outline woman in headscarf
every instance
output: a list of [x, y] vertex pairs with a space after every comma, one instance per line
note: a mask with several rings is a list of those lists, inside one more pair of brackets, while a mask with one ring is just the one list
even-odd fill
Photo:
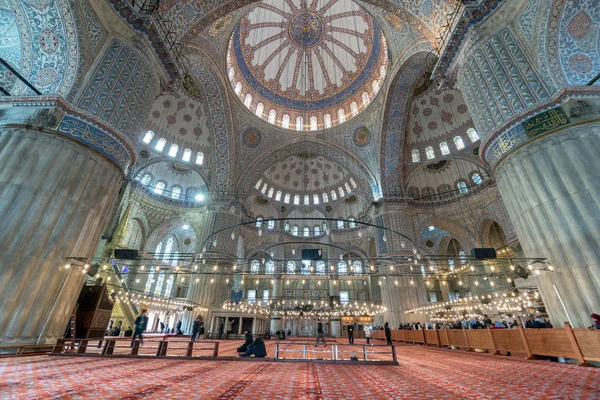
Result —
[[590, 315], [593, 321], [593, 328], [600, 330], [600, 315], [594, 313]]

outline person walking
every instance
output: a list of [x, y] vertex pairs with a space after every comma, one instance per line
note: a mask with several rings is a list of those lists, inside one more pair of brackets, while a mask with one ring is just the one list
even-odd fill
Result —
[[139, 335], [140, 340], [140, 344], [144, 345], [143, 344], [143, 338], [142, 334], [143, 332], [146, 328], [148, 320], [148, 318], [146, 315], [146, 310], [143, 310], [141, 314], [136, 318], [135, 323], [135, 328], [132, 339], [130, 347], [132, 348], [137, 336], [138, 337]]
[[391, 332], [388, 322], [385, 322], [384, 327], [385, 334], [387, 342], [387, 345], [392, 345]]
[[181, 329], [182, 325], [182, 321], [180, 319], [176, 325], [176, 329], [175, 333], [178, 335], [182, 335], [183, 333]]
[[368, 345], [369, 343], [370, 345], [370, 337], [371, 331], [368, 325], [365, 325], [364, 329], [365, 337]]
[[224, 330], [224, 323], [221, 321], [219, 325], [218, 332], [218, 339], [221, 340], [223, 336]]
[[354, 335], [353, 333], [354, 329], [354, 325], [352, 324], [348, 324], [347, 327], [347, 332], [348, 336], [349, 344], [354, 344]]
[[327, 344], [324, 338], [323, 325], [321, 320], [319, 319], [317, 322], [317, 331], [316, 342], [315, 347], [317, 347], [319, 343], [319, 339], [321, 339], [323, 341], [324, 347]]
[[204, 323], [202, 322], [200, 322], [198, 337], [199, 335], [199, 339], [203, 339], [204, 334], [205, 332]]
[[193, 342], [196, 338], [198, 334], [200, 325], [199, 317], [197, 317], [193, 323], [191, 338], [191, 339]]

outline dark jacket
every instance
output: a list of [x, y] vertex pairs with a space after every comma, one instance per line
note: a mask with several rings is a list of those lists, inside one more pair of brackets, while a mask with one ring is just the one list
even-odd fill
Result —
[[242, 345], [248, 347], [253, 341], [253, 337], [251, 333], [249, 332], [248, 331], [245, 335], [245, 343]]
[[353, 325], [347, 325], [347, 332], [349, 336], [352, 335], [353, 335], [353, 331], [354, 329]]
[[135, 329], [142, 330], [146, 330], [148, 319], [146, 316], [141, 316], [141, 315], [137, 317], [135, 321]]
[[321, 322], [319, 322], [317, 326], [317, 333], [323, 333], [323, 326]]
[[249, 346], [255, 349], [255, 356], [258, 357], [266, 357], [267, 353], [264, 341], [260, 338], [256, 338], [253, 343]]
[[192, 331], [192, 332], [197, 333], [199, 331], [200, 323], [199, 321], [195, 320], [193, 324]]
[[384, 328], [384, 329], [386, 336], [391, 335], [391, 331], [389, 327], [390, 326], [386, 324]]

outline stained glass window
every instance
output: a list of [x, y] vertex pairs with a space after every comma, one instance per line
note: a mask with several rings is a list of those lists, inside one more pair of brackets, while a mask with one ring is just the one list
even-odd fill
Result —
[[164, 277], [164, 273], [160, 273], [157, 280], [156, 286], [154, 290], [154, 295], [159, 296], [161, 295], [163, 285], [165, 276]]
[[174, 282], [174, 275], [170, 275], [168, 279], [167, 279], [165, 291], [164, 297], [170, 297], [171, 295], [172, 290]]

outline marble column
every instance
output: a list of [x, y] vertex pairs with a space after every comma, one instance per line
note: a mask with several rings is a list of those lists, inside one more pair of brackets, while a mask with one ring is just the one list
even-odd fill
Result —
[[[329, 335], [333, 337], [341, 337], [341, 319], [339, 315], [332, 315], [329, 322], [330, 324], [329, 331]], [[340, 292], [339, 287], [340, 283], [336, 276], [331, 276], [331, 279], [329, 279], [329, 290], [330, 296], [335, 296], [335, 297], [339, 303]]]
[[526, 255], [530, 257], [547, 257], [555, 268], [555, 272], [544, 272], [537, 279], [538, 285], [554, 326], [560, 326], [567, 320], [577, 327], [590, 326], [590, 314], [600, 312], [600, 180], [600, 123], [596, 122], [565, 129], [530, 143], [510, 155], [498, 165], [496, 173], [497, 184]]
[[[273, 301], [278, 302], [282, 301], [283, 296], [282, 295], [282, 287], [283, 283], [281, 274], [274, 277], [273, 283], [272, 296]], [[277, 331], [283, 329], [282, 321], [282, 317], [278, 315], [271, 315], [270, 324], [270, 329], [273, 334]]]
[[[427, 293], [422, 278], [418, 277], [398, 276], [388, 276], [387, 279], [381, 279], [382, 285], [382, 297], [383, 305], [389, 310], [384, 314], [385, 322], [389, 322], [391, 328], [396, 328], [402, 322], [424, 322], [424, 316], [417, 314], [406, 314], [405, 311], [422, 305], [427, 303]], [[409, 283], [413, 280], [413, 284]]]
[[0, 134], [0, 210], [2, 217], [2, 228], [0, 232], [0, 344], [40, 344], [53, 343], [63, 335], [84, 280], [80, 269], [73, 268], [65, 269], [65, 257], [92, 257], [122, 183], [123, 174], [116, 166], [97, 153], [72, 141], [53, 134], [21, 127], [1, 127]]

